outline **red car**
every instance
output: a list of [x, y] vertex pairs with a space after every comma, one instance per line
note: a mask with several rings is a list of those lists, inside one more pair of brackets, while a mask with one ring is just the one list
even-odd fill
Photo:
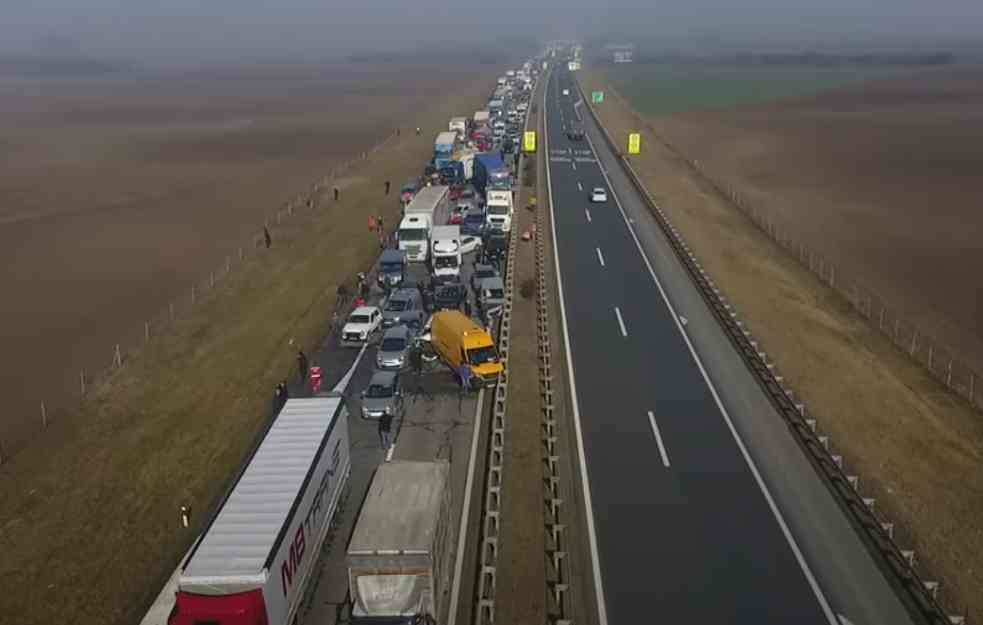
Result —
[[453, 201], [459, 199], [464, 191], [463, 187], [457, 186], [451, 186], [449, 193], [449, 199]]

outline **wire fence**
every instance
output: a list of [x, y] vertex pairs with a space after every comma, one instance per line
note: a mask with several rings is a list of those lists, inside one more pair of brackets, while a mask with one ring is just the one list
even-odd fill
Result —
[[755, 205], [736, 189], [707, 171], [699, 161], [689, 158], [684, 152], [662, 136], [638, 113], [628, 108], [639, 127], [648, 130], [655, 139], [747, 217], [768, 237], [786, 250], [825, 284], [845, 297], [856, 311], [888, 338], [911, 359], [923, 366], [952, 392], [965, 399], [977, 410], [983, 411], [983, 393], [978, 387], [982, 377], [956, 351], [929, 335], [907, 319], [872, 289], [809, 246], [771, 218], [771, 213]]
[[[326, 175], [312, 185], [310, 189], [286, 201], [263, 221], [262, 226], [250, 236], [247, 242], [225, 258], [224, 262], [191, 285], [190, 289], [142, 323], [142, 330], [137, 328], [119, 342], [107, 347], [104, 359], [95, 359], [93, 364], [78, 371], [78, 386], [73, 396], [82, 401], [119, 371], [126, 368], [126, 364], [148, 344], [156, 338], [165, 336], [176, 327], [177, 322], [186, 318], [208, 298], [212, 297], [218, 287], [239, 268], [265, 248], [267, 232], [274, 235], [294, 217], [303, 213], [310, 214], [330, 203], [340, 199], [340, 190], [332, 184], [356, 165], [386, 147], [401, 135], [398, 127], [376, 144], [356, 157], [339, 163]], [[68, 405], [53, 410], [53, 405], [42, 398], [38, 401], [38, 414], [25, 416], [27, 422], [35, 421], [42, 430], [72, 411]], [[19, 437], [11, 435], [5, 440], [0, 440], [0, 466], [24, 448], [30, 439], [33, 428], [18, 427], [17, 431], [25, 433]]]

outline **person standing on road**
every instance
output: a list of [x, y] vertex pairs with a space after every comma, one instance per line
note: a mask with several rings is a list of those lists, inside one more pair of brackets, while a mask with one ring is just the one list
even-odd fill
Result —
[[470, 318], [472, 315], [472, 305], [469, 297], [465, 296], [464, 303], [464, 312], [466, 316]]
[[265, 245], [268, 250], [271, 246], [272, 242], [272, 238], [268, 228], [264, 226], [264, 235]]
[[385, 413], [379, 418], [378, 429], [382, 451], [388, 451], [392, 444], [391, 434], [392, 422], [393, 418], [391, 414]]
[[317, 395], [320, 391], [322, 383], [322, 374], [321, 367], [316, 364], [310, 367], [310, 381], [313, 395]]
[[297, 361], [299, 378], [299, 382], [302, 386], [305, 384], [308, 374], [309, 366], [309, 362], [307, 357], [302, 350], [298, 350]]
[[289, 393], [287, 384], [286, 380], [282, 380], [280, 384], [280, 408], [282, 409], [288, 401], [289, 397]]

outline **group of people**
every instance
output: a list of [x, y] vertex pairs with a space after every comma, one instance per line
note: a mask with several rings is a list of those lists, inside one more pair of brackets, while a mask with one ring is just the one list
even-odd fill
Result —
[[275, 388], [272, 403], [272, 411], [274, 416], [278, 415], [289, 399], [289, 393], [286, 381], [282, 381], [274, 387]]

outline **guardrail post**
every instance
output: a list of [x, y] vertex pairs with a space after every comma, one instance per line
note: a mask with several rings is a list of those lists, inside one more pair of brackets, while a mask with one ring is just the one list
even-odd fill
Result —
[[47, 428], [47, 415], [45, 403], [42, 399], [40, 406], [42, 424], [43, 428]]

